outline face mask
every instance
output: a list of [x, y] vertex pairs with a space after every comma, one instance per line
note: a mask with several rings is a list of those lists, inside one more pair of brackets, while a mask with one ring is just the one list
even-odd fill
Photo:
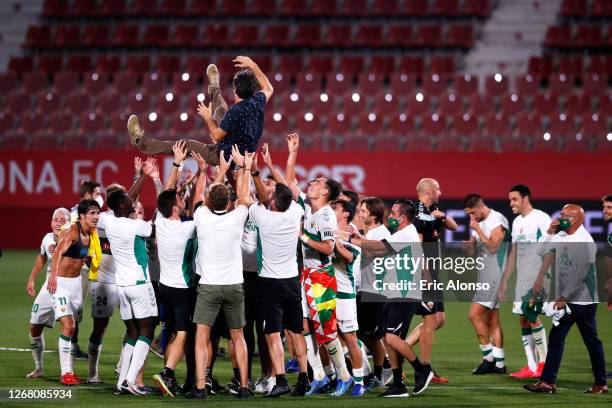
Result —
[[388, 224], [389, 230], [391, 233], [395, 233], [397, 230], [399, 226], [399, 220], [395, 218], [389, 217], [388, 218]]
[[566, 231], [571, 227], [571, 223], [569, 219], [565, 218], [559, 218], [558, 232], [559, 231]]
[[98, 204], [100, 208], [102, 208], [104, 204], [104, 200], [102, 196], [101, 195], [99, 196], [94, 199]]

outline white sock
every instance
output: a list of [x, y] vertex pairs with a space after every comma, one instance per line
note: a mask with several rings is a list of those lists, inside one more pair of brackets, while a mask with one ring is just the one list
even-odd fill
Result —
[[538, 357], [538, 362], [543, 362], [546, 360], [547, 352], [547, 341], [546, 336], [545, 329], [543, 325], [539, 326], [541, 327], [536, 328], [532, 328], [533, 337], [535, 341], [535, 346], [537, 351]]
[[30, 337], [32, 353], [35, 364], [35, 368], [42, 370], [44, 369], [43, 356], [45, 345], [44, 338], [42, 334], [40, 336], [35, 338], [31, 336]]
[[332, 364], [331, 364], [323, 367], [326, 376], [327, 376], [331, 378], [336, 374], [335, 370]]
[[144, 364], [149, 351], [150, 347], [151, 340], [143, 336], [140, 336], [135, 344], [133, 353], [128, 372], [126, 378], [128, 384], [134, 384], [137, 376]]
[[357, 340], [362, 356], [362, 365], [364, 373], [364, 376], [369, 376], [372, 372], [370, 364], [368, 358], [366, 349], [364, 344], [359, 340]]
[[354, 366], [352, 370], [353, 374], [353, 379], [356, 385], [357, 384], [363, 385], [364, 373], [364, 371], [362, 367], [358, 368], [354, 368]]
[[325, 373], [323, 369], [319, 353], [318, 352], [318, 346], [314, 337], [310, 333], [304, 334], [305, 338], [307, 347], [307, 359], [313, 371], [313, 376], [314, 380], [319, 381], [325, 377]]
[[340, 379], [345, 382], [350, 379], [350, 375], [347, 369], [345, 359], [343, 353], [341, 352], [342, 348], [341, 342], [337, 338], [325, 344], [337, 374]]
[[537, 364], [535, 358], [535, 344], [533, 336], [530, 329], [522, 329], [522, 342], [527, 359], [527, 362], [529, 369], [535, 372], [537, 367]]
[[118, 380], [117, 387], [121, 387], [122, 383], [126, 379], [134, 349], [134, 345], [132, 340], [128, 339], [124, 346], [123, 346], [120, 358], [120, 367]]
[[102, 349], [101, 341], [99, 344], [92, 343], [91, 338], [90, 338], [88, 351], [89, 357], [88, 355], [89, 376], [90, 378], [98, 375], [98, 370], [100, 354]]
[[494, 346], [492, 348], [492, 355], [494, 359], [496, 367], [501, 368], [505, 367], [505, 357], [503, 348], [499, 348]]
[[482, 353], [483, 359], [490, 362], [494, 361], [494, 358], [492, 354], [492, 350], [493, 348], [491, 343], [486, 343], [488, 344], [482, 345], [482, 344], [479, 346]]
[[73, 356], [71, 339], [70, 338], [60, 334], [58, 342], [61, 372], [62, 376], [67, 373], [73, 372]]

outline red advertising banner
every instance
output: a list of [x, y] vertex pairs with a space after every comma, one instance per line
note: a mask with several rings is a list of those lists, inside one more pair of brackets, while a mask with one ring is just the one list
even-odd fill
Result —
[[[439, 180], [444, 198], [459, 199], [471, 192], [477, 192], [489, 199], [505, 199], [509, 186], [519, 183], [528, 184], [538, 199], [578, 199], [593, 200], [610, 193], [609, 167], [612, 157], [609, 153], [509, 153], [503, 154], [471, 153], [345, 152], [323, 152], [301, 151], [298, 160], [297, 177], [304, 188], [307, 181], [319, 176], [328, 176], [342, 182], [343, 186], [361, 193], [385, 198], [414, 197], [416, 182], [423, 177], [433, 177]], [[4, 151], [0, 152], [0, 207], [32, 208], [70, 206], [78, 201], [78, 183], [84, 179], [95, 179], [104, 186], [116, 181], [128, 187], [132, 183], [133, 161], [138, 151]], [[141, 197], [146, 208], [155, 206], [152, 186], [148, 182]], [[171, 168], [172, 156], [158, 156], [162, 178]], [[284, 167], [287, 152], [272, 152], [272, 158], [279, 166]], [[195, 170], [195, 162], [186, 165]]]

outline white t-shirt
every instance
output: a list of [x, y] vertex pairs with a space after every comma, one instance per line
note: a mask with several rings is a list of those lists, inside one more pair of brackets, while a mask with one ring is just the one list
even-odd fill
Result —
[[512, 243], [516, 245], [516, 258], [517, 280], [516, 291], [517, 301], [524, 296], [531, 289], [540, 269], [542, 262], [542, 258], [538, 252], [539, 246], [550, 238], [546, 232], [551, 223], [551, 218], [544, 212], [534, 208], [530, 213], [525, 216], [519, 215], [514, 219], [512, 226]]
[[300, 226], [304, 211], [297, 203], [293, 202], [285, 212], [270, 211], [261, 206], [252, 205], [249, 210], [249, 217], [253, 222], [258, 233], [257, 246], [258, 273], [260, 277], [280, 279], [292, 278], [298, 276], [298, 269], [296, 249], [300, 230]]
[[[480, 243], [480, 238], [476, 231], [472, 230], [472, 234], [476, 239], [478, 243], [478, 256], [483, 258], [484, 267], [479, 272], [479, 283], [489, 283], [492, 288], [496, 288], [501, 280], [501, 276], [505, 270], [507, 258], [507, 245], [508, 237], [504, 237], [495, 254], [488, 251], [485, 245]], [[479, 226], [486, 237], [490, 238], [492, 231], [501, 225], [508, 236], [508, 222], [505, 216], [495, 210], [491, 209], [487, 217], [483, 220], [479, 222]]]
[[201, 276], [199, 283], [211, 285], [227, 285], [243, 283], [242, 262], [242, 251], [241, 246], [245, 223], [248, 216], [248, 207], [240, 205], [228, 213], [214, 213], [205, 206], [201, 206], [195, 211], [194, 218], [197, 231], [199, 260]]
[[[356, 280], [356, 284], [359, 290], [365, 292], [378, 294], [380, 291], [375, 289], [374, 285], [377, 280], [382, 280], [382, 275], [376, 273], [370, 259], [367, 260], [367, 264], [361, 259], [359, 269], [354, 268], [354, 271], [357, 275]], [[377, 240], [379, 241], [387, 238], [391, 236], [391, 234], [388, 230], [385, 225], [382, 224], [368, 231], [364, 237], [368, 240]], [[364, 271], [360, 271], [363, 267]]]
[[45, 235], [42, 240], [40, 248], [40, 253], [42, 256], [46, 256], [47, 260], [47, 270], [46, 275], [47, 279], [51, 270], [51, 259], [56, 246], [54, 234], [51, 232]]
[[[311, 206], [306, 201], [306, 194], [300, 193], [298, 198], [298, 202], [305, 211], [303, 229], [304, 233], [312, 239], [316, 241], [330, 241], [334, 242], [334, 233], [337, 228], [337, 220], [334, 212], [330, 205], [325, 205], [313, 214]], [[304, 268], [320, 269], [327, 266], [331, 265], [331, 257], [323, 254], [311, 248], [306, 245], [302, 245], [303, 251], [303, 264]]]
[[158, 259], [160, 264], [160, 277], [159, 282], [166, 286], [176, 288], [188, 288], [191, 280], [195, 240], [196, 236], [195, 231], [195, 221], [189, 221], [171, 220], [165, 217], [158, 211], [155, 221]]
[[361, 252], [360, 248], [346, 241], [341, 241], [342, 245], [353, 255], [353, 260], [348, 264], [339, 256], [337, 249], [335, 249], [332, 259], [334, 267], [337, 284], [338, 297], [351, 298], [356, 296], [358, 284], [357, 283], [357, 278], [360, 274], [360, 256]]
[[[409, 287], [399, 290], [393, 290], [386, 295], [391, 298], [407, 298], [419, 300], [422, 298], [420, 287], [420, 283], [422, 275], [422, 266], [421, 262], [411, 261], [405, 263], [407, 267], [404, 267], [404, 262], [402, 262], [402, 267], [398, 268], [396, 263], [392, 269], [387, 270], [384, 279], [385, 283], [390, 283], [413, 282], [415, 287]], [[402, 257], [406, 256], [415, 260], [423, 258], [423, 251], [420, 237], [414, 225], [411, 224], [396, 232], [385, 240], [395, 252], [394, 257], [398, 255]]]
[[122, 217], [117, 217], [112, 214], [102, 214], [99, 221], [98, 226], [104, 230], [111, 246], [111, 250], [113, 255], [113, 262], [115, 266], [116, 282], [117, 286], [131, 286], [150, 282], [150, 278], [148, 270], [148, 263], [149, 259], [146, 248], [145, 238], [148, 238], [152, 232], [152, 224], [143, 220], [133, 219]]
[[[258, 271], [257, 250], [257, 240], [258, 235], [254, 223], [250, 217], [245, 224], [244, 229], [243, 237], [241, 245], [242, 251], [243, 267], [243, 271], [254, 272]], [[255, 205], [250, 206], [254, 207]]]

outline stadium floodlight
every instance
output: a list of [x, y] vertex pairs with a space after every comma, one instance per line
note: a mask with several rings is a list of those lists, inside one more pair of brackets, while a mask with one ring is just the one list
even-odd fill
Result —
[[431, 119], [435, 122], [437, 122], [439, 119], [439, 115], [437, 113], [433, 113], [435, 114], [432, 114]]
[[150, 77], [151, 79], [155, 81], [156, 79], [157, 81], [158, 77], [157, 72], [156, 74], [155, 72], [151, 74]]
[[344, 121], [345, 117], [343, 113], [338, 113], [337, 116], [337, 120], [340, 122]]
[[189, 73], [185, 72], [181, 75], [181, 80], [185, 82], [188, 81], [189, 81], [190, 77]]
[[393, 95], [390, 93], [386, 93], [384, 97], [385, 101], [388, 102], [392, 102], [393, 98]]
[[370, 122], [374, 122], [376, 119], [376, 114], [374, 113], [369, 113], [368, 115], [368, 119]]
[[143, 97], [142, 93], [138, 92], [137, 94], [136, 92], [135, 99], [138, 101], [142, 101]]
[[203, 102], [205, 99], [205, 95], [202, 93], [198, 93], [197, 97], [196, 97], [199, 102]]
[[578, 132], [575, 137], [578, 141], [582, 140], [583, 136], [582, 133]]
[[151, 112], [148, 116], [149, 120], [152, 122], [156, 121], [157, 119], [157, 114], [155, 112]]
[[470, 117], [471, 116], [467, 113], [465, 113], [462, 115], [462, 119], [467, 122], [468, 120], [469, 122]]
[[274, 79], [277, 81], [282, 81], [283, 79], [283, 75], [281, 73], [277, 73], [274, 75]]
[[448, 96], [449, 101], [454, 102], [456, 99], [456, 95], [452, 93]]
[[314, 119], [314, 115], [310, 112], [306, 112], [308, 113], [305, 113], [304, 118], [306, 121], [310, 122]]
[[599, 120], [599, 117], [597, 113], [594, 113], [592, 116], [592, 121], [596, 121], [595, 122]]
[[327, 94], [325, 93], [321, 93], [320, 96], [320, 101], [325, 103], [326, 102], [330, 99], [329, 98]]
[[352, 101], [356, 103], [360, 101], [360, 95], [357, 93], [353, 93], [351, 96]]
[[340, 82], [344, 81], [344, 75], [341, 73], [336, 74], [336, 77], [335, 77], [338, 82]]
[[99, 75], [98, 74], [94, 72], [94, 73], [91, 74], [91, 78], [93, 81], [97, 81], [99, 79]]
[[559, 119], [564, 122], [565, 120], [566, 122], [567, 118], [566, 114], [562, 113], [560, 114], [559, 115]]
[[608, 133], [606, 137], [608, 141], [612, 141], [612, 133]]
[[422, 93], [420, 92], [418, 92], [415, 96], [416, 101], [418, 102], [422, 102], [424, 99], [424, 97]]
[[407, 82], [409, 78], [407, 74], [401, 74], [400, 77], [400, 81], [403, 82]]
[[439, 82], [440, 78], [438, 74], [433, 74], [431, 78], [434, 82]]
[[405, 122], [407, 119], [407, 115], [405, 113], [401, 113], [399, 116], [399, 119], [401, 122]]
[[188, 114], [186, 112], [182, 112], [180, 115], [180, 120], [184, 122], [188, 119]]
[[546, 141], [549, 141], [551, 138], [551, 136], [549, 132], [545, 132], [543, 135], [543, 139]]
[[171, 92], [167, 92], [169, 93], [166, 93], [165, 98], [167, 102], [171, 102], [172, 101], [174, 97], [172, 93]]
[[494, 76], [494, 80], [499, 83], [500, 82], [502, 81], [502, 75], [500, 73], [496, 73]]
[[510, 99], [511, 99], [512, 102], [517, 102], [518, 100], [518, 95], [516, 94], [512, 94]]
[[273, 120], [276, 122], [278, 122], [282, 120], [282, 115], [278, 112], [277, 112], [273, 114]]
[[299, 99], [299, 95], [296, 93], [294, 92], [290, 94], [290, 100], [293, 102], [297, 102]]
[[312, 73], [307, 73], [305, 76], [306, 81], [310, 82], [314, 80], [314, 75], [313, 77]]

